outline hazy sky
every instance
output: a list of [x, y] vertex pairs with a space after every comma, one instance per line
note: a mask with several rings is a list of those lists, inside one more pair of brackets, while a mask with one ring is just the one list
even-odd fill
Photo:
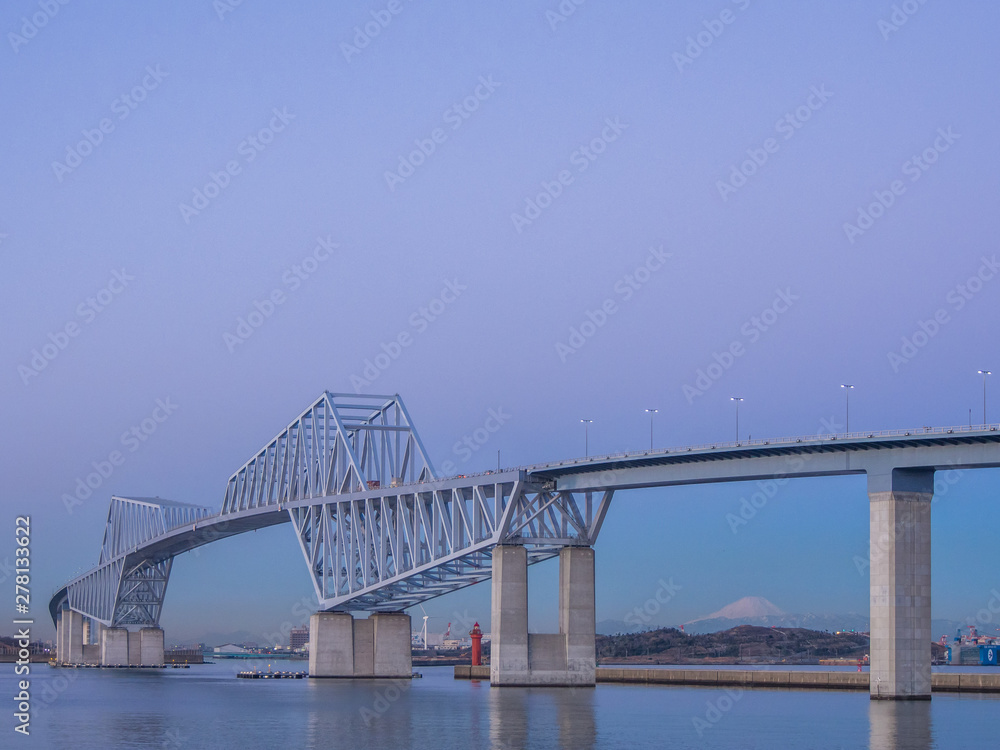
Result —
[[[734, 396], [741, 396], [740, 431], [755, 437], [813, 434], [845, 423], [844, 383], [851, 383], [851, 428], [864, 430], [962, 424], [983, 421], [982, 367], [997, 370], [998, 94], [997, 5], [980, 0], [810, 3], [754, 0], [699, 2], [313, 2], [52, 3], [12, 0], [1, 11], [0, 88], [4, 102], [0, 231], [3, 278], [2, 518], [32, 514], [36, 615], [56, 587], [96, 562], [110, 495], [153, 495], [220, 508], [228, 476], [324, 390], [401, 393], [436, 464], [451, 459], [464, 472], [529, 463], [582, 455], [587, 417], [591, 453], [647, 446], [651, 407], [657, 446], [696, 444], [735, 436]], [[868, 514], [863, 477], [790, 483], [735, 534], [727, 520], [755, 487], [734, 485], [619, 493], [597, 545], [598, 619], [621, 619], [672, 580], [679, 590], [653, 623], [681, 623], [746, 595], [765, 596], [788, 612], [866, 612], [869, 580], [854, 565], [867, 552]], [[313, 591], [292, 530], [286, 525], [206, 547], [177, 559], [162, 622], [171, 641], [227, 629], [266, 633], [299, 618], [296, 605]], [[994, 504], [1000, 472], [968, 472], [933, 508], [933, 615], [965, 620], [985, 606], [999, 583]], [[488, 620], [488, 583], [426, 605], [433, 630], [460, 616]], [[533, 572], [533, 628], [555, 628], [555, 562]], [[78, 483], [117, 450], [123, 458], [92, 496], [67, 509]], [[491, 409], [511, 416], [471, 458], [454, 447], [485, 422]], [[1000, 379], [993, 378], [997, 398], [988, 419], [1000, 421]]]

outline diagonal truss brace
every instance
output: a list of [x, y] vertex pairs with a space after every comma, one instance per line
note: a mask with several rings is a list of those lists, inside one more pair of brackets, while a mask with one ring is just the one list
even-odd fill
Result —
[[528, 482], [522, 470], [470, 479], [460, 478], [396, 488], [371, 490], [297, 504], [287, 508], [322, 608], [379, 611], [398, 610], [491, 577], [491, 548], [499, 544], [522, 544], [529, 548], [529, 561], [536, 562], [556, 555], [562, 546], [594, 544], [613, 494], [610, 490], [598, 492], [565, 492]]

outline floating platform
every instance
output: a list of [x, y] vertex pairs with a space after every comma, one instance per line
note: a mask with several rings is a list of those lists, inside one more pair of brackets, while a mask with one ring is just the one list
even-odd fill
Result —
[[267, 671], [249, 670], [236, 673], [237, 678], [244, 679], [301, 679], [305, 677], [307, 673], [301, 672], [277, 672]]
[[[635, 684], [754, 688], [782, 688], [869, 691], [870, 672], [824, 671], [732, 670], [665, 668], [643, 669], [598, 667], [595, 680], [599, 683], [630, 683]], [[932, 673], [932, 692], [984, 693], [1000, 692], [1000, 673]], [[490, 680], [490, 666], [475, 666], [464, 665], [455, 667], [454, 673], [455, 679]]]

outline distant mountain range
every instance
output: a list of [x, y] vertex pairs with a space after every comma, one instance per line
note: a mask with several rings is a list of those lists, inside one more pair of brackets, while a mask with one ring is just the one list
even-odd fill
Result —
[[[768, 600], [762, 597], [749, 596], [727, 605], [716, 612], [694, 619], [683, 624], [684, 631], [690, 634], [713, 633], [730, 629], [739, 625], [751, 625], [765, 627], [798, 628], [834, 632], [843, 630], [865, 632], [869, 630], [870, 621], [867, 614], [856, 613], [840, 614], [787, 613]], [[597, 623], [597, 633], [604, 635], [624, 634], [656, 629], [662, 625], [651, 622], [645, 625], [616, 620], [604, 620]], [[953, 636], [963, 623], [950, 620], [932, 620], [932, 633], [935, 640], [942, 635]]]
[[726, 606], [715, 613], [690, 621], [694, 623], [718, 619], [726, 619], [730, 620], [775, 617], [781, 617], [787, 614], [768, 600], [762, 597], [751, 597], [743, 598]]

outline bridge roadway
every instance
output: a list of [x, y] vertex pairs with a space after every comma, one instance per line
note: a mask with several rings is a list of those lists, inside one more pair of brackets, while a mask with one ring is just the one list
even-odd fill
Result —
[[[552, 646], [526, 633], [526, 584], [518, 567], [559, 555], [568, 580], [583, 570], [583, 589], [591, 588], [583, 639], [593, 638], [593, 560], [575, 554], [594, 544], [615, 491], [635, 488], [841, 475], [866, 475], [871, 506], [872, 697], [921, 698], [930, 696], [930, 501], [934, 493], [935, 473], [1000, 466], [1000, 432], [997, 425], [761, 440], [619, 454], [545, 463], [471, 476], [437, 478], [399, 396], [369, 397], [326, 393], [230, 478], [222, 512], [147, 498], [113, 498], [100, 565], [71, 581], [54, 595], [49, 608], [57, 628], [65, 612], [76, 613], [108, 628], [157, 627], [172, 558], [190, 549], [243, 532], [287, 522], [293, 523], [324, 613], [392, 613], [487, 578], [494, 578], [494, 621], [515, 623], [513, 640], [502, 638], [503, 626], [494, 624], [494, 684], [504, 684], [504, 670], [518, 683], [559, 682], [575, 662], [564, 654], [555, 669], [531, 669], [531, 638], [539, 655]], [[562, 650], [574, 639], [573, 602], [561, 602]], [[517, 600], [516, 616], [504, 618], [504, 599]], [[523, 564], [515, 551], [498, 559], [495, 547], [523, 549]], [[593, 685], [593, 667], [583, 664], [584, 680]], [[80, 628], [73, 615], [61, 634]], [[354, 625], [353, 639], [369, 638]], [[68, 655], [80, 654], [61, 640]], [[504, 661], [504, 644], [515, 658]]]

